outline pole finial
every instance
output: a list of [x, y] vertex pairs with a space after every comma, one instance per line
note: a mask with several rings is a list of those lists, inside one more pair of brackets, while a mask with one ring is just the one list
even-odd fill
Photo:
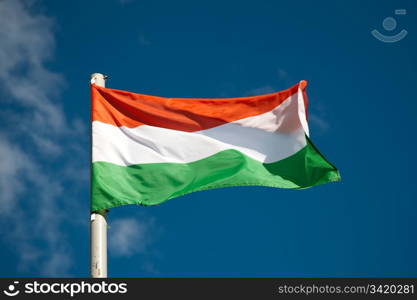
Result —
[[95, 73], [91, 74], [91, 84], [95, 84], [102, 87], [105, 87], [105, 81], [108, 77], [108, 76], [101, 73]]

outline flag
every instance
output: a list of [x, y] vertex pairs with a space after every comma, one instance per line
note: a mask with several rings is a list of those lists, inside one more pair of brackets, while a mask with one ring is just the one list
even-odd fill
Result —
[[339, 171], [318, 151], [309, 138], [309, 131], [307, 121], [307, 110], [306, 81], [302, 81], [288, 89], [270, 94], [246, 97], [209, 99], [210, 98], [165, 98], [100, 87], [93, 83], [91, 87], [92, 103], [92, 202], [92, 211], [130, 204], [149, 205], [159, 204], [173, 198], [193, 192], [217, 188], [237, 186], [263, 186], [280, 188], [299, 189], [340, 180]]

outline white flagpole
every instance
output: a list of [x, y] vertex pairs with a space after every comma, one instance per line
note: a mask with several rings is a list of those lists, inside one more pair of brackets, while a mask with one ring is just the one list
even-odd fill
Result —
[[[91, 213], [91, 269], [91, 278], [107, 278], [107, 231], [106, 210], [101, 210]], [[105, 87], [105, 82], [106, 76], [100, 73], [93, 73], [91, 76], [91, 83], [94, 83], [99, 86]]]

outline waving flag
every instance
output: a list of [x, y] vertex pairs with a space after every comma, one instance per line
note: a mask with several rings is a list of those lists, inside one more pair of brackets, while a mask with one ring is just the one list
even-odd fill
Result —
[[340, 175], [336, 168], [324, 158], [308, 138], [306, 82], [302, 82], [286, 90], [270, 94], [249, 97], [212, 99], [198, 98], [167, 98], [145, 95], [105, 88], [92, 84], [92, 211], [130, 204], [154, 205], [188, 193], [216, 188], [251, 185], [298, 189], [340, 180]]

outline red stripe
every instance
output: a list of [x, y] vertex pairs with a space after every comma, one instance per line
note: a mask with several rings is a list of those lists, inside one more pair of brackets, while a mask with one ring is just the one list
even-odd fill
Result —
[[92, 121], [99, 121], [117, 126], [123, 126], [131, 128], [146, 124], [148, 125], [189, 132], [198, 131], [218, 126], [226, 123], [261, 114], [270, 111], [279, 105], [290, 96], [297, 92], [299, 85], [305, 93], [306, 81], [302, 81], [288, 89], [278, 92], [270, 94], [247, 97], [207, 99], [208, 98], [167, 98], [133, 93], [119, 90], [104, 88], [98, 86], [94, 84], [91, 85], [92, 99]]

